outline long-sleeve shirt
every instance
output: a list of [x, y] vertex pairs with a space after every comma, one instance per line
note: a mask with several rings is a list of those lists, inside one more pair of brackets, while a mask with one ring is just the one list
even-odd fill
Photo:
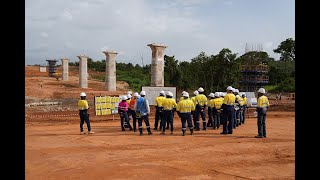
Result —
[[216, 109], [220, 109], [222, 105], [223, 101], [223, 99], [221, 98], [215, 98], [214, 100], [213, 98], [212, 107]]
[[243, 97], [244, 105], [247, 105], [247, 97]]
[[200, 104], [198, 105], [203, 106], [207, 105], [207, 98], [204, 94], [200, 94], [195, 97], [196, 104]]
[[269, 102], [267, 97], [263, 95], [264, 96], [260, 96], [257, 101], [257, 106], [258, 108], [262, 108], [269, 107], [269, 105], [270, 107]]
[[161, 107], [162, 107], [162, 103], [164, 99], [167, 99], [163, 96], [157, 96], [155, 100], [155, 102], [156, 106]]
[[134, 109], [137, 113], [137, 110], [140, 111], [143, 116], [147, 114], [150, 114], [150, 108], [148, 100], [147, 100], [143, 97], [141, 97], [137, 99], [134, 105]]
[[87, 110], [89, 108], [87, 100], [79, 100], [78, 102], [78, 106], [79, 110]]
[[178, 105], [177, 103], [177, 111], [179, 111], [181, 113], [188, 113], [195, 110], [195, 106], [193, 102], [189, 99], [187, 99], [185, 100], [179, 101]]
[[177, 107], [177, 105], [175, 99], [171, 98], [165, 98], [167, 99], [163, 100], [162, 105], [164, 110], [172, 110], [172, 109]]
[[134, 105], [136, 101], [136, 99], [134, 98], [130, 100], [129, 108], [132, 110], [134, 110]]
[[234, 105], [235, 101], [235, 95], [231, 93], [227, 93], [224, 98], [223, 103], [223, 104], [230, 105]]
[[118, 111], [128, 112], [126, 111], [128, 111], [128, 107], [129, 107], [126, 101], [121, 101], [118, 105]]

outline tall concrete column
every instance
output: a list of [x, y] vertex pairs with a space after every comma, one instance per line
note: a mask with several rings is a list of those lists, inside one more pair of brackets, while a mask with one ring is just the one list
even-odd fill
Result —
[[79, 55], [81, 56], [76, 56], [80, 59], [79, 64], [79, 84], [80, 88], [88, 88], [88, 80], [87, 65], [87, 61], [88, 57], [83, 55]]
[[148, 44], [152, 51], [152, 55], [151, 74], [151, 86], [158, 86], [163, 87], [164, 85], [164, 50], [168, 47], [162, 44], [158, 44], [152, 43], [154, 44]]
[[67, 81], [68, 79], [68, 75], [69, 75], [68, 71], [69, 65], [69, 59], [65, 58], [63, 58], [61, 59], [62, 63], [62, 80], [63, 80]]
[[116, 63], [115, 58], [118, 53], [113, 51], [105, 51], [103, 52], [106, 56], [106, 79], [105, 77], [106, 89], [108, 91], [116, 91]]

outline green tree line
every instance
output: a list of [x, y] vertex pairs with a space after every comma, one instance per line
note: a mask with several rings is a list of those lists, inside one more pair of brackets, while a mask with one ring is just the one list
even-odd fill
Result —
[[[189, 61], [179, 61], [173, 56], [164, 55], [164, 68], [165, 86], [174, 86], [178, 88], [178, 90], [189, 90], [189, 92], [196, 90], [200, 86], [204, 88], [207, 92], [224, 91], [227, 86], [239, 87], [239, 81], [241, 80], [242, 76], [240, 69], [241, 65], [248, 63], [258, 63], [262, 62], [268, 65], [269, 84], [265, 88], [270, 92], [295, 92], [295, 41], [291, 38], [289, 38], [284, 41], [275, 49], [273, 51], [280, 54], [281, 56], [279, 60], [272, 58], [265, 52], [259, 52], [253, 51], [246, 53], [239, 57], [228, 48], [223, 48], [218, 54], [212, 55], [201, 52]], [[139, 64], [125, 63], [116, 63], [116, 72], [117, 80], [126, 81], [132, 90], [136, 91], [140, 91], [141, 87], [150, 85], [151, 77], [151, 65], [140, 66]], [[105, 72], [105, 60], [95, 61], [89, 58], [88, 61], [88, 68], [97, 71]], [[78, 62], [71, 63], [70, 66], [79, 66]], [[105, 76], [95, 77], [103, 81], [104, 81]]]

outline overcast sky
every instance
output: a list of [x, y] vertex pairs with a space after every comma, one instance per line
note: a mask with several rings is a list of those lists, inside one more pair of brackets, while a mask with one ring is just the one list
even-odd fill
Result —
[[69, 58], [71, 62], [79, 61], [77, 55], [86, 55], [94, 60], [101, 60], [106, 58], [102, 51], [113, 50], [119, 53], [116, 57], [117, 62], [140, 64], [143, 57], [144, 64], [151, 64], [151, 49], [146, 45], [152, 43], [161, 43], [168, 46], [164, 53], [170, 56], [174, 55], [178, 61], [189, 61], [203, 51], [209, 55], [216, 54], [223, 48], [227, 48], [241, 56], [245, 51], [245, 44], [262, 44], [264, 49], [272, 58], [279, 59], [279, 55], [271, 51], [287, 38], [295, 38], [295, 0], [289, 0], [52, 0], [26, 0], [25, 5], [25, 36], [26, 40], [25, 49], [25, 65], [40, 64], [46, 64], [46, 59], [54, 59]]

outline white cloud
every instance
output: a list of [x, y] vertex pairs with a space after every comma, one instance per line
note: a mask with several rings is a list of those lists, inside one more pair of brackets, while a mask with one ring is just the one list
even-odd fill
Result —
[[273, 47], [273, 42], [272, 42], [268, 41], [270, 42], [265, 42], [263, 45], [263, 47], [267, 49], [268, 50], [272, 49]]
[[73, 17], [71, 13], [72, 12], [70, 12], [66, 10], [65, 9], [61, 15], [63, 19], [70, 21], [74, 18]]
[[71, 42], [67, 41], [68, 42], [65, 42], [64, 46], [67, 48], [73, 48], [73, 44]]
[[41, 32], [41, 37], [46, 38], [48, 37], [48, 34], [45, 32]]
[[229, 6], [233, 5], [233, 2], [231, 1], [224, 1], [224, 4]]
[[[222, 48], [228, 48], [237, 54], [239, 50], [244, 51], [246, 42], [264, 42], [264, 48], [272, 50], [273, 46], [278, 45], [280, 41], [294, 35], [294, 24], [286, 28], [284, 22], [294, 22], [294, 18], [290, 21], [281, 20], [281, 23], [276, 24], [276, 20], [286, 16], [279, 16], [275, 19], [270, 18], [273, 14], [261, 16], [257, 22], [251, 11], [245, 12], [225, 12], [226, 5], [236, 6], [233, 0], [220, 1], [212, 0], [163, 0], [159, 1], [135, 0], [123, 0], [119, 1], [109, 0], [90, 0], [66, 1], [62, 0], [50, 1], [31, 0], [26, 2], [26, 60], [42, 61], [44, 55], [61, 57], [62, 55], [71, 59], [80, 54], [85, 54], [96, 60], [106, 59], [102, 52], [108, 50], [115, 50], [118, 54], [117, 59], [134, 63], [141, 63], [141, 56], [143, 56], [145, 64], [151, 64], [151, 51], [147, 44], [152, 43], [163, 43], [169, 47], [164, 51], [168, 55], [173, 55], [179, 60], [189, 60], [203, 51], [210, 54], [219, 52]], [[250, 15], [250, 19], [241, 18], [242, 14]]]

